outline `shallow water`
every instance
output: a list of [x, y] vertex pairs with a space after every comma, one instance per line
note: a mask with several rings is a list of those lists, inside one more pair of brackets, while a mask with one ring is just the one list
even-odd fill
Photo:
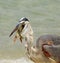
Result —
[[8, 60], [10, 59], [6, 59], [0, 60], [0, 63], [34, 63], [32, 61], [25, 57], [21, 57], [23, 58], [12, 60], [13, 59]]
[[14, 45], [13, 40], [13, 35], [10, 39], [9, 36], [10, 33], [18, 22], [19, 19], [24, 16], [28, 18], [29, 19], [33, 29], [34, 33], [34, 44], [36, 40], [40, 35], [47, 34], [55, 34], [60, 35], [60, 0], [0, 0], [0, 59], [16, 59], [21, 57], [25, 55], [25, 50], [23, 44], [20, 43], [18, 39], [17, 41]]

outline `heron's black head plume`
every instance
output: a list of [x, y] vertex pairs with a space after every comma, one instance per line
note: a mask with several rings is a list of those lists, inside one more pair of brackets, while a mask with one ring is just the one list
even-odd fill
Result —
[[19, 22], [24, 21], [30, 21], [25, 17], [24, 17], [20, 19]]

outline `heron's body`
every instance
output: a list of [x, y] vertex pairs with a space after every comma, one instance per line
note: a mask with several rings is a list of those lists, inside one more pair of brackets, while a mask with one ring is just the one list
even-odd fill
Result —
[[36, 42], [36, 45], [34, 46], [32, 46], [33, 38], [33, 31], [28, 19], [26, 18], [22, 18], [21, 17], [20, 22], [11, 33], [10, 36], [16, 31], [16, 34], [14, 38], [14, 40], [15, 42], [17, 38], [19, 38], [21, 43], [24, 38], [26, 42], [27, 47], [26, 45], [27, 51], [29, 53], [27, 53], [30, 59], [31, 59], [36, 63], [42, 63], [40, 62], [47, 63], [51, 63], [50, 61], [51, 59], [52, 63], [54, 62], [54, 63], [57, 62], [55, 63], [60, 63], [60, 36], [54, 35], [43, 35], [38, 38]]
[[[60, 36], [54, 35], [43, 35], [41, 36], [37, 39], [35, 47], [36, 49], [36, 53], [34, 55], [32, 52], [33, 56], [32, 54], [30, 58], [36, 62], [36, 61], [40, 61], [38, 63], [40, 63], [41, 59], [43, 60], [41, 61], [47, 63], [51, 60], [56, 61], [54, 62], [59, 63], [60, 61]], [[33, 49], [32, 51], [34, 52]], [[36, 54], [37, 53], [39, 54]], [[39, 59], [40, 57], [40, 60]], [[45, 59], [45, 60], [44, 61], [44, 59]], [[47, 60], [46, 61], [46, 59], [47, 59]], [[48, 62], [48, 60], [49, 60], [49, 61]], [[50, 61], [50, 63], [51, 63], [51, 62]], [[53, 62], [52, 61], [52, 63], [53, 63]]]

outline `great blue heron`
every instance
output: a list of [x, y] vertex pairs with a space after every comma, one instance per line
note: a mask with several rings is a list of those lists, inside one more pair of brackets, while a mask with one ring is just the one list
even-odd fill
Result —
[[[60, 36], [57, 36], [57, 35], [43, 35], [43, 36], [41, 36], [37, 39], [36, 44], [35, 46], [32, 45], [31, 47], [31, 42], [33, 42], [33, 31], [29, 22], [27, 18], [22, 18], [20, 19], [20, 23], [15, 27], [15, 29], [12, 31], [12, 33], [10, 34], [10, 37], [16, 30], [18, 34], [21, 41], [22, 41], [22, 37], [24, 37], [27, 42], [27, 48], [28, 50], [27, 51], [28, 52], [27, 55], [31, 60], [33, 60], [35, 63], [41, 63], [42, 62], [42, 63], [51, 63], [52, 62], [53, 63], [54, 62], [54, 63], [60, 63]], [[21, 37], [21, 36], [23, 36]], [[22, 27], [22, 28], [21, 27]], [[20, 28], [21, 28], [21, 29]], [[15, 37], [16, 38], [16, 37]]]
[[33, 40], [33, 31], [30, 24], [29, 20], [25, 17], [24, 17], [20, 19], [18, 24], [17, 25], [13, 30], [9, 36], [9, 37], [13, 35], [14, 32], [16, 32], [16, 34], [14, 38], [14, 43], [18, 37], [19, 38], [21, 43], [24, 38], [26, 43], [25, 46], [27, 49], [28, 50], [30, 51], [30, 48], [32, 44]]

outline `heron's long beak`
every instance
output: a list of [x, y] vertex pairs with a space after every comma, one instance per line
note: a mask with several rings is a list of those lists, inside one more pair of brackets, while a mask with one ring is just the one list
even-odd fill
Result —
[[9, 37], [13, 35], [14, 32], [18, 29], [19, 25], [19, 23], [11, 33], [9, 36]]
[[9, 36], [9, 37], [12, 36], [15, 31], [19, 29], [18, 28], [24, 24], [24, 21], [21, 21], [14, 29]]

